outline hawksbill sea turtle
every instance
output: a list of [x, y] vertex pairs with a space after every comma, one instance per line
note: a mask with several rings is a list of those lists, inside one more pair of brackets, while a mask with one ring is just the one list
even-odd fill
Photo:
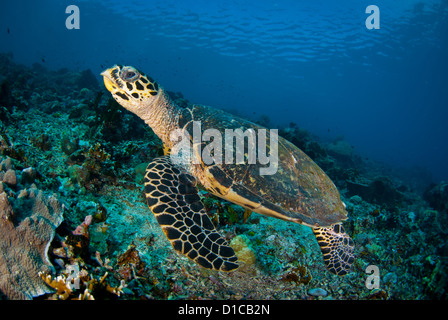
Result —
[[[277, 148], [278, 160], [275, 174], [261, 176], [259, 168], [267, 165], [248, 162], [248, 148], [244, 149], [243, 162], [225, 163], [214, 162], [207, 164], [203, 161], [175, 161], [177, 141], [170, 135], [177, 130], [187, 137], [193, 154], [201, 154], [206, 147], [202, 141], [195, 141], [194, 137], [195, 123], [200, 123], [200, 130], [214, 129], [224, 133], [226, 129], [259, 130], [265, 128], [212, 107], [196, 105], [186, 108], [177, 106], [158, 83], [142, 72], [131, 66], [116, 65], [101, 73], [106, 87], [118, 103], [144, 120], [162, 141], [166, 150], [171, 150], [164, 155], [152, 160], [146, 170], [144, 187], [147, 203], [174, 249], [205, 268], [224, 271], [231, 271], [238, 268], [238, 260], [233, 250], [222, 235], [218, 233], [206, 212], [198, 194], [198, 186], [217, 196], [251, 211], [311, 227], [323, 254], [324, 263], [329, 271], [338, 275], [345, 275], [354, 261], [354, 243], [345, 232], [341, 222], [347, 219], [347, 212], [336, 187], [326, 174], [309, 157], [293, 144], [281, 137], [277, 137]], [[273, 138], [270, 133], [265, 140], [269, 150]], [[181, 159], [185, 156], [177, 154]]]

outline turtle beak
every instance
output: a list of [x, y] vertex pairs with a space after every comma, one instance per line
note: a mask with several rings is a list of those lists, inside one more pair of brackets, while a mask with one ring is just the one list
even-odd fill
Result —
[[111, 76], [112, 72], [115, 68], [116, 67], [114, 67], [106, 70], [101, 73], [101, 76], [103, 76], [103, 80], [106, 87], [108, 91], [112, 92], [115, 88], [116, 90], [116, 86], [115, 86]]

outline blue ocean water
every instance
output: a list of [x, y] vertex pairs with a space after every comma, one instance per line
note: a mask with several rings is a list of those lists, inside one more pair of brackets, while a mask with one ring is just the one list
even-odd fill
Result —
[[[37, 61], [50, 69], [67, 68], [78, 70], [90, 69], [96, 74], [116, 63], [133, 65], [149, 74], [170, 91], [181, 91], [191, 102], [237, 111], [241, 114], [254, 119], [266, 114], [274, 125], [284, 125], [293, 122], [327, 141], [341, 136], [354, 147], [356, 153], [400, 167], [423, 167], [430, 171], [435, 182], [448, 178], [448, 125], [448, 0], [403, 1], [370, 1], [348, 0], [341, 2], [325, 0], [313, 1], [267, 0], [199, 1], [186, 0], [148, 1], [55, 1], [0, 1], [0, 52], [13, 52], [15, 62], [31, 65]], [[366, 29], [366, 8], [373, 4], [380, 9], [380, 29]], [[66, 29], [66, 8], [70, 5], [78, 6], [80, 13], [80, 29]]]

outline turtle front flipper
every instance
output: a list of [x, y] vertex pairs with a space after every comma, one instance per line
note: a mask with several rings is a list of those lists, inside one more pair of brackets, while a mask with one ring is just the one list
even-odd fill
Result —
[[325, 264], [328, 270], [334, 274], [342, 276], [348, 273], [354, 260], [354, 243], [345, 231], [341, 224], [336, 224], [330, 227], [316, 228], [312, 228], [322, 252]]
[[145, 177], [145, 193], [148, 205], [162, 228], [166, 236], [176, 251], [183, 254], [203, 267], [223, 271], [230, 271], [238, 268], [237, 259], [234, 251], [217, 231], [207, 215], [198, 195], [198, 190], [195, 185], [195, 178], [189, 174], [183, 173], [173, 165], [169, 156], [164, 156], [155, 159], [148, 165]]

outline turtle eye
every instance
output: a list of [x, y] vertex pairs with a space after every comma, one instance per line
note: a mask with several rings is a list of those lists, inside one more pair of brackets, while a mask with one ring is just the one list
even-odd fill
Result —
[[121, 72], [120, 75], [121, 78], [126, 81], [129, 82], [136, 80], [139, 76], [139, 75], [136, 71], [125, 67]]

